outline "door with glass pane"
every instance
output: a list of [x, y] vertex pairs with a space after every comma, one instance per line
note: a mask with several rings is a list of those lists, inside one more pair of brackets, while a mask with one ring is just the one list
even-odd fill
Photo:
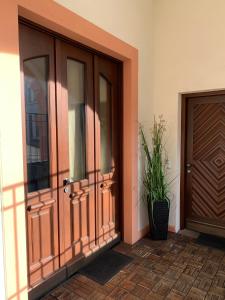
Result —
[[114, 239], [118, 236], [119, 222], [119, 172], [120, 150], [120, 138], [119, 131], [120, 125], [119, 102], [119, 90], [118, 86], [119, 80], [118, 74], [119, 74], [118, 64], [108, 59], [96, 55], [94, 58], [94, 63], [95, 99], [95, 152], [96, 166], [95, 164], [96, 176], [96, 237], [97, 245], [101, 247]]
[[31, 288], [42, 282], [59, 268], [66, 265], [69, 273], [77, 262], [93, 253], [119, 236], [119, 193], [120, 179], [119, 165], [121, 148], [120, 137], [120, 122], [118, 77], [119, 71], [117, 63], [84, 50], [39, 31], [30, 28], [24, 25], [20, 25], [20, 51], [23, 109], [24, 157], [25, 188], [27, 203], [27, 227], [29, 282]]
[[56, 126], [55, 101], [55, 84], [54, 61], [54, 41], [51, 37], [20, 24], [20, 52], [23, 108], [24, 142], [24, 164], [27, 220], [28, 267], [29, 269], [29, 284], [31, 288], [43, 280], [49, 275], [59, 268], [58, 226], [57, 161]]
[[59, 197], [60, 241], [61, 264], [65, 264], [73, 259], [78, 260], [83, 257], [91, 254], [96, 249], [95, 236], [95, 168], [94, 145], [94, 114], [93, 91], [93, 59], [91, 54], [82, 50], [60, 41], [56, 41], [57, 65], [57, 80], [58, 142]]

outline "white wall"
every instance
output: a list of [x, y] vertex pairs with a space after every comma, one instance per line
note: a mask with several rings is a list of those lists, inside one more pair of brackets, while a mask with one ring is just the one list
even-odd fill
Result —
[[[225, 89], [225, 0], [155, 0], [153, 6], [154, 15], [153, 50], [154, 73], [153, 86], [153, 106], [155, 114], [163, 113], [167, 120], [169, 120], [169, 133], [168, 146], [173, 168], [173, 174], [179, 174], [180, 126], [180, 102], [179, 93], [194, 91], [203, 91], [213, 89]], [[179, 179], [174, 188], [175, 194], [175, 198], [173, 202], [170, 223], [175, 224], [178, 229], [179, 225]]]
[[[168, 123], [167, 142], [168, 153], [171, 161], [171, 178], [178, 176], [172, 188], [172, 203], [169, 223], [179, 229], [179, 184], [180, 162], [180, 93], [192, 91], [200, 91], [225, 88], [225, 0], [219, 0], [99, 0], [56, 0], [68, 8], [104, 29], [139, 49], [140, 68], [139, 73], [139, 121], [144, 124], [146, 129], [151, 125], [153, 115], [163, 114]], [[139, 201], [139, 226], [140, 230], [146, 224], [147, 220]], [[139, 163], [139, 177], [141, 173], [141, 163]], [[139, 179], [139, 186], [141, 191], [141, 180]]]
[[[151, 98], [152, 90], [151, 86], [152, 82], [152, 30], [152, 0], [73, 0], [54, 0], [58, 3], [64, 6], [110, 33], [139, 49], [139, 122], [143, 123], [146, 127], [150, 126], [151, 118]], [[139, 229], [142, 229], [147, 223], [145, 208], [140, 199], [137, 203], [137, 207], [139, 210]], [[141, 181], [139, 178], [139, 191], [141, 194]], [[139, 175], [141, 172], [141, 164], [139, 164]]]
[[[1, 175], [0, 178], [0, 292], [1, 298], [2, 300], [6, 299], [5, 292], [5, 274], [4, 255], [4, 250], [3, 233], [3, 224], [2, 220], [3, 216], [3, 203], [2, 184], [2, 180]], [[1, 151], [0, 153], [0, 176], [2, 173], [1, 164], [2, 164], [1, 159]], [[1, 144], [1, 133], [0, 135], [0, 146]], [[1, 150], [1, 145], [0, 148]]]

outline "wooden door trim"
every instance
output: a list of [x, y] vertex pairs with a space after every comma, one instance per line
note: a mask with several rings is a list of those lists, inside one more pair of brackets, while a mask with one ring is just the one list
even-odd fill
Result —
[[180, 147], [181, 145], [180, 158], [180, 229], [184, 229], [185, 227], [185, 208], [186, 203], [185, 198], [185, 189], [186, 185], [185, 178], [185, 170], [186, 152], [187, 142], [186, 144], [187, 132], [187, 102], [189, 98], [216, 96], [221, 95], [225, 95], [225, 90], [211, 90], [213, 91], [198, 92], [194, 92], [181, 94], [181, 142]]
[[77, 41], [63, 35], [59, 33], [34, 22], [25, 18], [21, 16], [19, 16], [19, 23], [23, 24], [30, 27], [31, 28], [47, 34], [62, 41], [67, 43], [77, 48], [90, 53], [94, 55], [97, 55], [111, 60], [117, 63], [121, 63], [121, 60], [119, 60], [113, 57], [95, 49], [87, 46]]
[[[122, 191], [123, 195], [123, 214], [122, 218], [123, 228], [123, 237], [126, 242], [132, 244], [143, 236], [143, 231], [138, 229], [138, 213], [136, 203], [137, 199], [138, 173], [137, 163], [138, 141], [138, 124], [137, 120], [138, 110], [138, 50], [80, 17], [74, 14], [52, 2], [49, 2], [48, 10], [43, 4], [42, 11], [39, 6], [34, 5], [27, 7], [27, 4], [21, 3], [18, 14], [20, 18], [36, 25], [49, 32], [58, 33], [62, 37], [73, 42], [75, 41], [96, 52], [101, 55], [109, 57], [113, 60], [119, 61], [123, 67], [123, 102], [123, 106], [127, 108], [123, 110], [123, 129], [124, 133], [123, 146], [123, 175], [123, 187]], [[56, 10], [56, 14], [49, 16], [49, 9]], [[71, 27], [71, 22], [78, 24], [79, 26]], [[60, 14], [60, 18], [57, 18], [58, 14]], [[36, 9], [39, 11], [35, 14]], [[132, 218], [129, 217], [132, 214]]]

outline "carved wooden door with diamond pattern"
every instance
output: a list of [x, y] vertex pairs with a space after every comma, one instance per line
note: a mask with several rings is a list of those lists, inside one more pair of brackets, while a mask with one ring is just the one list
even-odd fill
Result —
[[212, 96], [207, 96], [188, 98], [187, 109], [187, 141], [186, 164], [186, 203], [185, 207], [186, 219], [186, 227], [192, 229], [202, 232], [224, 236], [225, 234], [225, 95], [214, 95]]

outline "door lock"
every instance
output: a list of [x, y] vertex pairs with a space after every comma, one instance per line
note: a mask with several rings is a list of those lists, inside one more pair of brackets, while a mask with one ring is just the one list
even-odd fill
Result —
[[69, 196], [72, 200], [76, 195], [76, 193], [72, 192], [72, 194], [71, 192]]
[[70, 188], [66, 186], [64, 189], [64, 193], [69, 193], [70, 189]]

